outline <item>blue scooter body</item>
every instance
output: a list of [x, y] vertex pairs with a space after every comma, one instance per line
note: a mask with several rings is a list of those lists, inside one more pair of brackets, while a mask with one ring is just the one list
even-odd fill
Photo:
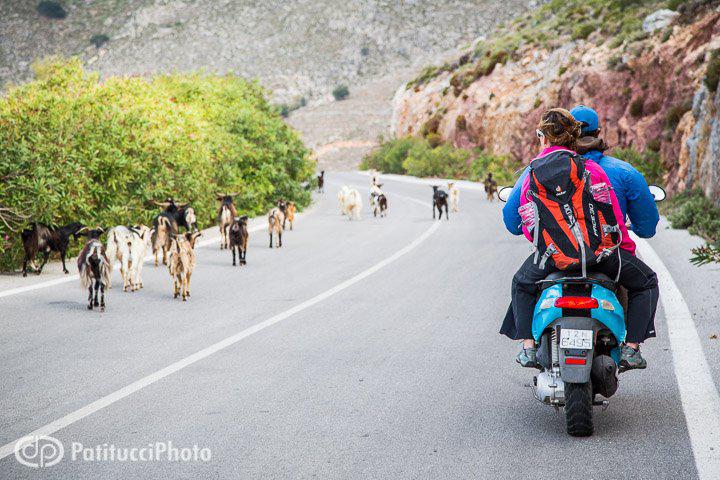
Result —
[[[590, 310], [591, 318], [599, 322], [610, 330], [616, 338], [619, 345], [625, 341], [626, 329], [624, 311], [614, 292], [598, 284], [592, 286], [591, 297], [598, 299], [598, 308]], [[563, 296], [562, 289], [562, 284], [555, 284], [543, 290], [540, 297], [535, 306], [532, 327], [532, 331], [534, 338], [538, 343], [544, 331], [554, 322], [563, 318], [563, 309], [554, 306], [556, 299]], [[615, 347], [611, 352], [611, 356], [618, 365], [620, 360], [620, 347]]]

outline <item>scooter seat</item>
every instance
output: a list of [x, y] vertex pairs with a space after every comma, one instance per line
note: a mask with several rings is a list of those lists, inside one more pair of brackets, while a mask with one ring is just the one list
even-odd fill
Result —
[[598, 272], [589, 272], [585, 278], [577, 274], [580, 272], [568, 272], [558, 271], [550, 273], [543, 281], [538, 282], [542, 290], [558, 283], [596, 283], [601, 285], [608, 289], [615, 290], [615, 282], [605, 274]]

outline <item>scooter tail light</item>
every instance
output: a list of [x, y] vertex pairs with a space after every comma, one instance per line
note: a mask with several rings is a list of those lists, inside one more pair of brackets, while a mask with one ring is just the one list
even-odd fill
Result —
[[584, 297], [566, 296], [556, 298], [555, 303], [555, 307], [561, 308], [572, 309], [594, 309], [599, 307], [598, 299], [591, 297]]
[[565, 360], [565, 364], [574, 365], [586, 365], [587, 361], [586, 358], [578, 358], [566, 357]]

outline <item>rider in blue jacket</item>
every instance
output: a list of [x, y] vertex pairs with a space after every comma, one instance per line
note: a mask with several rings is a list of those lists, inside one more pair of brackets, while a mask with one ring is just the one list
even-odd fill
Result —
[[[608, 156], [603, 153], [607, 148], [604, 142], [598, 135], [600, 130], [598, 114], [592, 109], [586, 106], [580, 105], [572, 109], [571, 113], [575, 119], [583, 124], [582, 129], [583, 136], [578, 143], [578, 153], [600, 165], [607, 175], [615, 192], [623, 214], [629, 218], [633, 232], [642, 238], [649, 238], [655, 235], [659, 214], [654, 199], [642, 174], [630, 164], [614, 157]], [[530, 171], [528, 166], [516, 183], [503, 209], [503, 220], [508, 231], [515, 235], [522, 235], [521, 224], [521, 218], [518, 209], [520, 205], [520, 192], [523, 181]]]

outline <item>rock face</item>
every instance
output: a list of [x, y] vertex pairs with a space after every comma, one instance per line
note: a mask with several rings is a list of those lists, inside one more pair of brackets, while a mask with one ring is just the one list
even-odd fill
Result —
[[702, 81], [711, 49], [720, 48], [720, 12], [711, 12], [690, 25], [672, 27], [672, 32], [665, 41], [660, 40], [660, 33], [644, 42], [642, 52], [635, 56], [618, 54], [619, 50], [585, 41], [571, 42], [554, 51], [531, 48], [523, 52], [520, 59], [496, 67], [491, 74], [477, 79], [457, 96], [450, 86], [451, 73], [444, 72], [426, 84], [409, 88], [402, 86], [395, 95], [392, 129], [395, 136], [416, 135], [430, 119], [439, 124], [437, 132], [443, 139], [461, 148], [481, 147], [495, 154], [508, 154], [527, 161], [536, 154], [537, 142], [533, 131], [543, 110], [556, 106], [570, 108], [578, 103], [594, 107], [600, 113], [603, 136], [612, 146], [632, 146], [639, 150], [658, 149], [669, 172], [665, 181], [670, 190], [700, 187], [715, 201], [720, 201], [718, 174], [720, 167], [720, 95], [710, 94]]
[[[475, 36], [527, 6], [527, 0], [449, 0], [445, 2], [364, 0], [114, 0], [63, 1], [69, 15], [63, 21], [40, 17], [34, 8], [38, 2], [1, 0], [0, 11], [0, 84], [23, 81], [31, 77], [30, 66], [33, 61], [51, 54], [80, 55], [88, 67], [104, 75], [117, 74], [121, 75], [204, 69], [216, 73], [233, 72], [259, 80], [274, 91], [279, 101], [293, 102], [302, 98], [331, 98], [328, 92], [341, 83], [352, 85], [410, 67], [416, 62], [423, 64], [436, 60], [436, 56], [470, 41]], [[110, 39], [98, 48], [91, 44], [90, 37], [104, 35]]]
[[680, 14], [675, 11], [667, 9], [661, 9], [647, 16], [644, 20], [642, 26], [643, 30], [648, 33], [651, 33], [657, 30], [662, 29], [670, 25]]

